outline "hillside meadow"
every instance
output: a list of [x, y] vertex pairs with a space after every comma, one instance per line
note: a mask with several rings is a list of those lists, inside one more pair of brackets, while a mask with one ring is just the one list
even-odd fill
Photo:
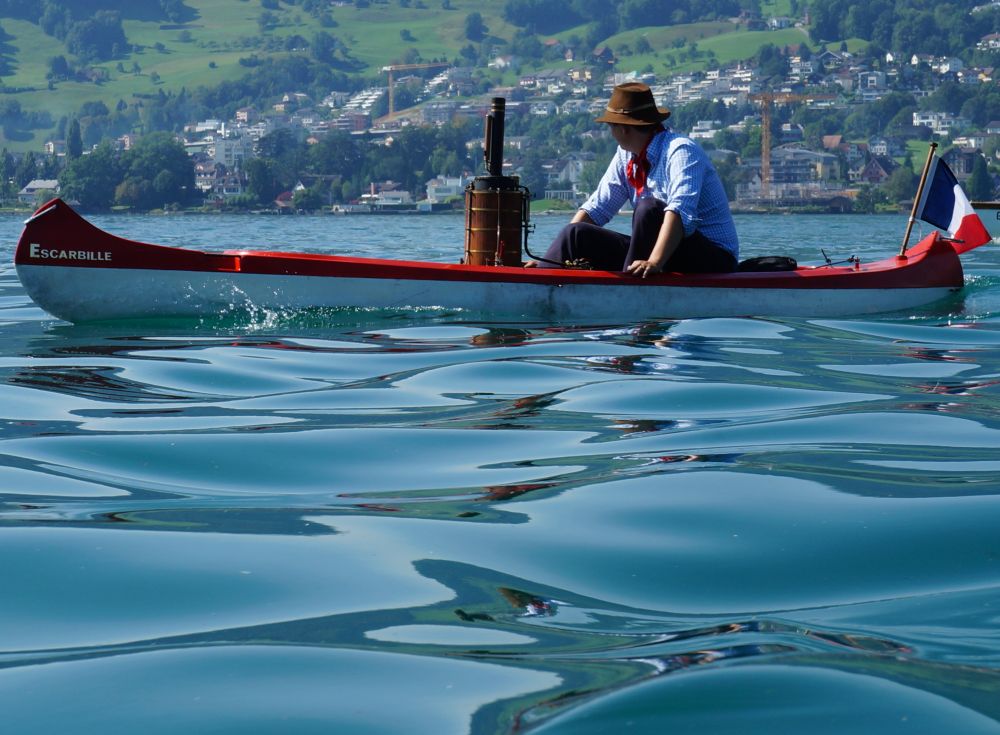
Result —
[[[102, 101], [111, 109], [122, 99], [127, 103], [141, 96], [214, 85], [243, 77], [249, 70], [239, 62], [255, 57], [261, 61], [291, 54], [309, 54], [309, 50], [294, 42], [296, 36], [308, 42], [319, 32], [327, 32], [343, 43], [352, 74], [369, 84], [385, 84], [384, 66], [401, 60], [411, 48], [424, 60], [458, 58], [461, 48], [470, 42], [465, 35], [465, 20], [472, 11], [480, 13], [490, 36], [510, 41], [518, 29], [502, 20], [503, 4], [472, 0], [451, 0], [449, 10], [436, 0], [425, 0], [425, 8], [399, 6], [399, 2], [373, 4], [366, 9], [345, 4], [332, 7], [333, 26], [327, 27], [295, 5], [279, 4], [279, 9], [269, 11], [276, 23], [262, 32], [260, 20], [263, 7], [255, 0], [186, 0], [195, 17], [180, 25], [125, 18], [123, 28], [134, 50], [125, 57], [97, 65], [106, 78], [106, 82], [58, 81], [50, 86], [46, 77], [52, 57], [69, 56], [63, 44], [29, 22], [0, 18], [7, 39], [0, 47], [11, 71], [2, 80], [8, 90], [25, 90], [4, 94], [28, 111], [48, 111], [55, 126], [60, 119], [74, 117], [85, 102]], [[728, 20], [635, 29], [606, 39], [611, 48], [631, 47], [644, 36], [652, 48], [650, 53], [620, 56], [617, 71], [651, 70], [661, 75], [704, 67], [710, 51], [719, 64], [752, 57], [763, 43], [793, 46], [808, 40], [802, 28], [771, 32], [747, 32]], [[0, 132], [0, 144], [12, 150], [38, 150], [54, 131], [36, 130], [9, 141]], [[791, 0], [776, 0], [762, 5], [763, 16], [788, 14]], [[586, 37], [586, 25], [559, 33], [558, 38]], [[680, 60], [680, 50], [695, 41], [701, 54]], [[508, 72], [503, 81], [510, 83], [515, 78]], [[566, 66], [561, 62], [544, 66]]]

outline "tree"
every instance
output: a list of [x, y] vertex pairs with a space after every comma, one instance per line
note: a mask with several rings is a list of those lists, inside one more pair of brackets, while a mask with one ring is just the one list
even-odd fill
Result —
[[73, 54], [84, 59], [109, 60], [129, 47], [121, 22], [121, 17], [118, 12], [106, 10], [98, 10], [91, 18], [73, 23], [68, 28], [65, 39], [67, 49]]
[[283, 189], [275, 174], [273, 160], [261, 158], [253, 158], [246, 162], [245, 169], [247, 176], [247, 193], [260, 205], [271, 204]]
[[915, 196], [920, 177], [913, 171], [912, 165], [902, 165], [891, 173], [888, 179], [883, 186], [886, 195], [891, 202], [899, 202], [910, 201]]
[[15, 170], [15, 165], [14, 158], [5, 147], [0, 154], [0, 199], [5, 199], [13, 193], [13, 187], [11, 183]]
[[326, 31], [318, 31], [313, 37], [310, 47], [311, 54], [318, 62], [326, 64], [332, 62], [339, 43], [336, 38]]
[[595, 160], [587, 163], [583, 166], [580, 174], [578, 183], [581, 189], [588, 192], [595, 191], [599, 183], [607, 168], [607, 161], [603, 160]]
[[164, 132], [155, 132], [141, 138], [123, 157], [124, 179], [129, 185], [124, 192], [124, 198], [115, 195], [121, 203], [145, 210], [171, 205], [184, 205], [194, 192], [194, 166], [182, 144], [175, 140], [171, 134]]
[[70, 123], [67, 135], [66, 152], [68, 161], [78, 158], [82, 155], [83, 147], [80, 124], [75, 117]]
[[59, 176], [61, 194], [65, 199], [78, 202], [82, 210], [98, 211], [109, 209], [114, 200], [115, 188], [120, 181], [120, 164], [108, 143], [102, 143], [88, 155], [69, 161]]
[[465, 17], [465, 35], [468, 40], [475, 42], [481, 41], [486, 36], [488, 29], [483, 20], [482, 15], [478, 12], [472, 12]]
[[319, 189], [312, 187], [300, 189], [293, 194], [293, 205], [296, 210], [313, 211], [321, 209], [324, 205], [324, 195]]
[[880, 189], [869, 184], [863, 184], [860, 188], [854, 203], [854, 209], [859, 212], [866, 213], [876, 213], [877, 205], [885, 201], [885, 195]]
[[22, 188], [33, 179], [37, 178], [37, 160], [34, 152], [28, 152], [21, 160], [16, 168], [14, 175], [15, 183], [18, 189]]
[[71, 73], [71, 69], [66, 57], [62, 55], [58, 55], [48, 59], [49, 70], [46, 76], [50, 79], [55, 80], [62, 80], [68, 78]]
[[993, 197], [993, 184], [992, 179], [989, 174], [985, 158], [981, 155], [977, 155], [974, 160], [972, 172], [966, 184], [966, 188], [971, 199], [976, 200], [991, 200]]
[[547, 178], [543, 165], [543, 160], [536, 148], [529, 148], [523, 159], [520, 174], [521, 183], [532, 193], [533, 198], [540, 198], [544, 196]]
[[460, 57], [470, 64], [474, 64], [478, 58], [478, 53], [475, 47], [471, 44], [468, 44], [459, 50]]
[[159, 5], [161, 9], [169, 20], [174, 23], [178, 23], [182, 22], [189, 11], [185, 7], [182, 0], [160, 0]]
[[775, 76], [783, 77], [787, 73], [788, 67], [788, 61], [781, 49], [773, 44], [768, 43], [760, 47], [758, 54], [758, 64], [760, 68], [761, 74], [764, 78]]
[[261, 33], [266, 33], [277, 27], [279, 23], [279, 18], [272, 11], [265, 10], [260, 13], [257, 21], [259, 29]]
[[307, 154], [308, 158], [306, 166], [309, 172], [318, 174], [350, 176], [362, 168], [364, 161], [363, 143], [359, 142], [356, 137], [342, 131], [333, 131], [324, 137], [315, 145], [309, 147]]

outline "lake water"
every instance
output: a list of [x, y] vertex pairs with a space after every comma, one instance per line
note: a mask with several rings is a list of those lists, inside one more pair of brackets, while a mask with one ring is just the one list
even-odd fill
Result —
[[[23, 217], [0, 218], [0, 695], [4, 733], [140, 733], [451, 733], [966, 734], [1000, 732], [1000, 246], [986, 246], [965, 256], [967, 286], [962, 297], [911, 313], [859, 319], [714, 319], [655, 321], [630, 313], [614, 324], [508, 322], [460, 312], [346, 312], [242, 315], [222, 322], [72, 326], [35, 308], [20, 286], [10, 260]], [[92, 219], [112, 232], [155, 243], [320, 250], [348, 254], [458, 261], [464, 221], [460, 216], [361, 217], [109, 216]], [[804, 262], [887, 256], [899, 247], [906, 216], [748, 216], [738, 218], [744, 255], [789, 254]], [[566, 217], [538, 217], [531, 247], [539, 253]]]

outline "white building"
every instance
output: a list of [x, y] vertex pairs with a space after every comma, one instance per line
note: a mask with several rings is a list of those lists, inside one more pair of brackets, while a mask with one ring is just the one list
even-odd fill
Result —
[[463, 197], [468, 180], [464, 177], [436, 177], [428, 181], [426, 185], [427, 200], [432, 203], [440, 203], [458, 197]]
[[224, 164], [228, 170], [242, 169], [246, 160], [252, 156], [253, 150], [253, 144], [248, 135], [228, 138], [218, 138], [206, 149], [206, 153], [211, 156], [213, 162]]
[[935, 135], [945, 135], [954, 129], [960, 129], [969, 125], [969, 121], [964, 118], [958, 117], [949, 112], [914, 112], [912, 116], [912, 124], [915, 126], [925, 126], [930, 128]]
[[26, 205], [34, 205], [39, 204], [38, 198], [43, 192], [47, 192], [54, 196], [59, 193], [59, 183], [57, 179], [36, 179], [31, 181], [18, 192], [18, 201]]
[[696, 140], [711, 140], [722, 127], [720, 120], [698, 120], [689, 133], [689, 137]]

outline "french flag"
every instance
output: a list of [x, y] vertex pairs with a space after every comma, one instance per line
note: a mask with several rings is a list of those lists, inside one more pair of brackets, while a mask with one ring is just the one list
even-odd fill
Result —
[[953, 240], [952, 245], [956, 252], [960, 254], [991, 241], [992, 238], [982, 221], [974, 210], [952, 171], [940, 157], [935, 154], [932, 158], [925, 185], [916, 210], [916, 217], [938, 228], [946, 231]]

